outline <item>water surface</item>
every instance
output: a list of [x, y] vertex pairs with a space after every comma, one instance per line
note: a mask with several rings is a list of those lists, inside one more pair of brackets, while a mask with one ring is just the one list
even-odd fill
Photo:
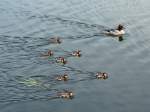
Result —
[[[81, 112], [79, 111], [94, 112], [149, 112], [150, 97], [149, 80], [150, 52], [149, 48], [150, 36], [149, 32], [150, 16], [150, 1], [146, 0], [128, 0], [124, 1], [116, 0], [75, 0], [73, 1], [67, 0], [12, 0], [1, 0], [0, 5], [0, 56], [0, 108], [1, 112], [8, 112], [12, 111], [17, 112], [68, 112]], [[123, 24], [127, 33], [123, 38], [123, 41], [118, 41], [117, 36], [116, 38], [100, 34], [101, 31], [108, 28], [113, 28], [119, 23]], [[54, 50], [56, 56], [64, 56], [69, 61], [65, 66], [57, 63], [52, 63], [50, 62], [56, 58], [44, 59], [39, 55], [49, 49]], [[71, 100], [65, 100], [56, 98], [56, 93], [66, 88], [72, 90], [75, 94], [75, 98]], [[67, 83], [54, 81], [54, 76], [68, 72], [71, 79]], [[109, 73], [109, 77], [108, 80], [95, 80], [91, 78], [95, 73], [100, 71]], [[82, 57], [78, 58], [72, 57], [68, 57], [67, 53], [80, 48], [82, 52]], [[48, 39], [54, 36], [58, 36], [63, 40], [62, 44], [52, 44], [48, 43]]]

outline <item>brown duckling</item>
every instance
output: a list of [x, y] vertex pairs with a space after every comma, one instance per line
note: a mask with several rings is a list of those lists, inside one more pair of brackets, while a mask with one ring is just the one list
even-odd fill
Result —
[[67, 74], [63, 74], [65, 75], [61, 75], [57, 77], [56, 76], [56, 80], [61, 81], [67, 81], [69, 78]]
[[80, 57], [81, 55], [81, 50], [75, 50], [77, 51], [73, 51], [71, 55], [74, 56]]
[[99, 72], [96, 74], [96, 78], [99, 79], [107, 79], [108, 78], [108, 74], [105, 72]]
[[75, 96], [74, 95], [72, 91], [68, 91], [66, 90], [63, 92], [59, 92], [58, 95], [60, 98], [71, 99]]
[[63, 57], [58, 57], [57, 59], [56, 57], [56, 62], [59, 63], [66, 64], [67, 62], [67, 60]]

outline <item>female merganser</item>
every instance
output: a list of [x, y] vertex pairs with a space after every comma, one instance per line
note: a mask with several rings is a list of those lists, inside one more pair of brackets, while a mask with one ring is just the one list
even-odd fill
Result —
[[58, 63], [66, 64], [67, 63], [67, 59], [66, 61], [64, 57], [57, 57], [56, 60], [57, 64]]
[[76, 50], [78, 51], [73, 51], [71, 55], [74, 56], [80, 57], [81, 55], [80, 51], [81, 52], [80, 50]]
[[96, 74], [96, 78], [99, 79], [107, 79], [108, 78], [108, 74], [104, 72], [99, 72]]
[[63, 74], [65, 75], [61, 75], [57, 77], [56, 76], [56, 80], [61, 81], [67, 81], [69, 78], [67, 74]]
[[59, 44], [61, 43], [61, 41], [59, 37], [53, 37], [55, 38], [50, 38], [49, 41], [50, 43], [54, 43]]
[[119, 24], [117, 28], [116, 29], [106, 30], [105, 29], [104, 34], [115, 36], [120, 36], [126, 33], [125, 32], [123, 29], [124, 29], [123, 25]]
[[63, 92], [59, 92], [58, 95], [60, 98], [72, 99], [74, 96], [73, 92], [71, 91], [66, 90]]

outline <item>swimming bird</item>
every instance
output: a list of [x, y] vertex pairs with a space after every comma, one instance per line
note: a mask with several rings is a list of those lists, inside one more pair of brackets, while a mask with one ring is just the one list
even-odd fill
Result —
[[71, 99], [75, 96], [74, 95], [72, 91], [64, 90], [63, 92], [59, 92], [57, 93], [58, 97], [67, 99]]
[[97, 72], [96, 74], [96, 78], [99, 79], [107, 79], [108, 78], [108, 74], [105, 72]]
[[61, 81], [67, 81], [69, 78], [67, 74], [62, 75], [58, 76], [57, 75], [56, 80]]
[[45, 54], [42, 54], [41, 57], [46, 57], [53, 56], [54, 53], [50, 50], [47, 50], [49, 51]]
[[70, 54], [73, 56], [81, 57], [79, 56], [81, 56], [81, 52], [80, 54], [81, 50], [77, 50], [75, 51], [74, 51]]
[[116, 29], [112, 29], [103, 31], [104, 34], [115, 36], [120, 36], [125, 34], [124, 28], [123, 25], [119, 24]]
[[66, 64], [67, 62], [67, 60], [63, 57], [57, 57], [56, 60], [57, 64], [58, 63]]

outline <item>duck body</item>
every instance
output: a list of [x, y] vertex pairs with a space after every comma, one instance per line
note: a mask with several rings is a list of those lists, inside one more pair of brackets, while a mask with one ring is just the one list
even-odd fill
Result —
[[125, 34], [124, 27], [122, 24], [119, 24], [116, 29], [110, 29], [103, 31], [103, 33], [108, 35], [115, 36], [121, 36]]
[[123, 30], [118, 30], [113, 29], [109, 30], [105, 30], [103, 33], [108, 35], [117, 36], [124, 35], [125, 33], [125, 31]]
[[56, 78], [57, 81], [67, 81], [68, 79], [68, 75], [66, 74], [62, 75], [61, 75], [57, 77]]
[[68, 61], [63, 58], [65, 57], [57, 57], [56, 60], [57, 64], [58, 63], [66, 64], [67, 62]]
[[68, 99], [72, 99], [74, 96], [73, 92], [69, 91], [66, 91], [58, 93], [58, 96], [61, 98]]
[[79, 50], [75, 51], [74, 51], [70, 54], [73, 56], [80, 57], [81, 55], [81, 51]]
[[107, 79], [108, 78], [108, 74], [104, 72], [99, 72], [96, 74], [96, 78], [99, 79]]

